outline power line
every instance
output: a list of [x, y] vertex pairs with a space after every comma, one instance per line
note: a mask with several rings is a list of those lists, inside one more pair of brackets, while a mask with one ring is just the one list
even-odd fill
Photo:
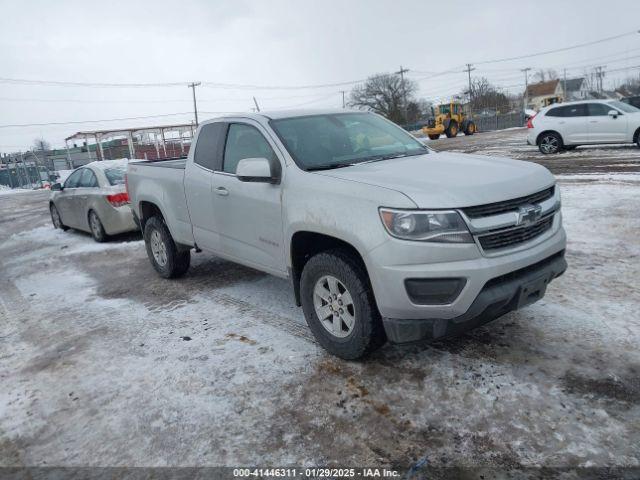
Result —
[[[176, 113], [153, 115], [146, 116], [128, 117], [114, 118], [108, 119], [90, 120], [59, 122], [36, 123], [30, 124], [12, 124], [0, 125], [0, 128], [28, 127], [41, 126], [69, 125], [76, 124], [96, 123], [129, 120], [134, 120], [174, 116], [185, 115], [191, 115], [193, 112], [179, 112], [181, 113]], [[216, 113], [214, 112], [205, 112], [208, 113]]]
[[610, 41], [640, 33], [640, 30], [634, 30], [634, 31], [621, 34], [575, 45], [567, 47], [523, 55], [483, 61], [479, 62], [475, 62], [476, 65], [484, 64], [497, 63], [516, 60], [524, 59], [561, 52], [593, 45]]

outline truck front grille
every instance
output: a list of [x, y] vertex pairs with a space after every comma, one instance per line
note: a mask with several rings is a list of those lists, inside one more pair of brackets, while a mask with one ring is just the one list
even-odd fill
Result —
[[470, 219], [496, 215], [512, 211], [517, 211], [520, 206], [535, 204], [545, 201], [553, 196], [555, 187], [551, 187], [536, 193], [526, 196], [504, 201], [472, 207], [463, 208], [462, 210]]
[[478, 236], [478, 240], [484, 251], [488, 251], [511, 247], [533, 239], [541, 235], [550, 229], [553, 223], [553, 214], [552, 214], [531, 225], [520, 227], [504, 229], [491, 233]]

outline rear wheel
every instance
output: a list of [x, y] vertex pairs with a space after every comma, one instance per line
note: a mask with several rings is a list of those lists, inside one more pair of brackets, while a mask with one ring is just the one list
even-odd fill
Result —
[[435, 140], [439, 139], [440, 135], [441, 134], [429, 134], [428, 136], [431, 140]]
[[554, 132], [550, 132], [548, 133], [544, 133], [539, 140], [538, 145], [540, 152], [544, 154], [551, 154], [558, 153], [563, 147], [563, 143], [560, 135]]
[[50, 207], [50, 211], [52, 222], [54, 226], [54, 228], [63, 230], [64, 231], [68, 230], [69, 227], [65, 226], [62, 222], [60, 215], [55, 205], [51, 203]]
[[476, 134], [476, 127], [474, 122], [470, 121], [469, 121], [466, 126], [465, 131], [464, 130], [465, 135], [473, 135], [475, 132]]
[[108, 239], [107, 235], [101, 222], [96, 212], [92, 210], [89, 213], [89, 224], [92, 236], [96, 242], [102, 243]]
[[337, 249], [318, 254], [309, 259], [303, 270], [300, 282], [302, 307], [308, 324], [318, 342], [330, 353], [346, 360], [351, 360], [364, 357], [384, 344], [386, 337], [368, 277], [362, 266], [345, 250]]
[[175, 278], [184, 275], [187, 271], [190, 265], [190, 250], [180, 250], [176, 245], [163, 219], [158, 217], [153, 217], [146, 221], [144, 232], [144, 238], [148, 257], [155, 270], [164, 278]]
[[446, 136], [449, 138], [456, 137], [458, 133], [458, 126], [457, 122], [453, 121], [451, 121], [445, 131]]

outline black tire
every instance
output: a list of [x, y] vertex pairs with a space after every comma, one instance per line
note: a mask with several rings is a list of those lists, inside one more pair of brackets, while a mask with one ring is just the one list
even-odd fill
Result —
[[468, 121], [466, 124], [464, 131], [465, 135], [469, 136], [475, 134], [477, 130], [474, 122], [472, 121]]
[[432, 140], [436, 140], [440, 138], [440, 134], [429, 134], [428, 137]]
[[52, 203], [51, 205], [50, 203], [50, 212], [53, 225], [55, 229], [60, 229], [64, 231], [66, 231], [70, 228], [63, 224], [60, 216], [56, 206]]
[[[176, 278], [182, 276], [188, 271], [190, 264], [190, 250], [180, 250], [176, 245], [163, 219], [159, 217], [153, 217], [146, 221], [144, 231], [144, 238], [148, 257], [152, 265], [159, 275], [165, 278]], [[152, 249], [152, 240], [162, 243], [164, 250], [164, 256], [157, 252], [158, 260]], [[158, 247], [162, 248], [159, 243]]]
[[575, 150], [577, 147], [577, 145], [572, 145], [566, 146], [566, 144], [563, 148], [564, 150], [569, 151]]
[[552, 154], [559, 153], [564, 148], [562, 139], [560, 135], [554, 132], [546, 132], [541, 135], [538, 142], [539, 151], [544, 154]]
[[457, 136], [459, 129], [458, 125], [456, 121], [450, 121], [445, 131], [445, 133], [448, 138], [452, 138]]
[[[330, 353], [345, 360], [354, 360], [364, 357], [380, 347], [387, 341], [382, 322], [381, 317], [376, 305], [374, 295], [366, 272], [359, 262], [346, 250], [334, 249], [313, 256], [305, 265], [300, 279], [301, 302], [307, 323], [320, 345]], [[351, 331], [344, 337], [340, 338], [330, 333], [319, 318], [314, 305], [314, 290], [317, 284], [328, 275], [334, 277], [345, 287], [352, 299], [354, 321]]]
[[108, 238], [101, 221], [100, 221], [99, 217], [95, 211], [91, 210], [88, 215], [88, 221], [91, 234], [95, 241], [99, 243], [105, 242]]

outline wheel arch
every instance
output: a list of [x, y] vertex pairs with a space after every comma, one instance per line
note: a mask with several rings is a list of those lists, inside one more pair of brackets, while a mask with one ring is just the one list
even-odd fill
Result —
[[551, 129], [547, 129], [538, 134], [536, 138], [536, 145], [539, 145], [541, 139], [543, 135], [551, 133], [553, 133], [559, 136], [563, 146], [565, 144], [563, 136], [557, 131]]
[[303, 269], [309, 259], [316, 254], [326, 251], [339, 248], [348, 251], [364, 270], [369, 278], [369, 275], [364, 258], [357, 248], [347, 241], [331, 235], [306, 230], [302, 230], [294, 233], [291, 238], [290, 245], [290, 258], [291, 264], [290, 271], [290, 275], [293, 286], [296, 305], [301, 307], [300, 290], [300, 280]]
[[144, 232], [144, 228], [147, 221], [154, 216], [159, 216], [166, 221], [163, 213], [160, 207], [154, 202], [146, 200], [143, 200], [138, 203], [140, 215], [139, 221], [141, 230]]

